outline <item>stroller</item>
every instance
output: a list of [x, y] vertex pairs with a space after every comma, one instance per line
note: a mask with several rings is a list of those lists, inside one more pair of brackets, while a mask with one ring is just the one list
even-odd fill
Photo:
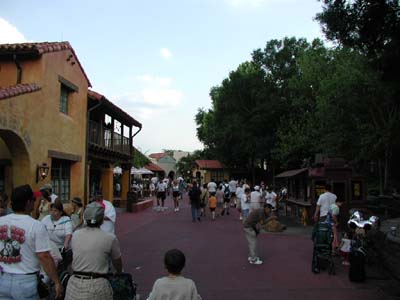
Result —
[[334, 263], [332, 257], [332, 249], [333, 235], [332, 224], [324, 222], [318, 222], [314, 227], [312, 235], [313, 245], [312, 270], [313, 273], [319, 273], [321, 269], [326, 269], [327, 267], [330, 275], [335, 275], [335, 268]]

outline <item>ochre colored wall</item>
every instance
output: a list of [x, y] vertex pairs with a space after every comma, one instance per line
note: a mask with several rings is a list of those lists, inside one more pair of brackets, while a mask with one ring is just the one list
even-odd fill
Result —
[[[0, 136], [8, 145], [8, 149], [12, 156], [12, 162], [13, 186], [28, 183], [36, 190], [45, 183], [51, 180], [50, 176], [44, 181], [36, 183], [36, 168], [38, 164], [46, 163], [51, 167], [51, 158], [47, 155], [49, 150], [80, 156], [82, 161], [71, 164], [71, 197], [78, 196], [84, 198], [84, 167], [86, 163], [85, 153], [87, 97], [88, 83], [77, 63], [73, 65], [65, 59], [71, 54], [70, 50], [44, 54], [40, 59], [32, 61], [21, 61], [22, 70], [22, 83], [35, 83], [42, 87], [40, 91], [21, 95], [0, 101]], [[60, 89], [59, 75], [71, 82], [78, 87], [79, 91], [71, 94], [69, 98], [69, 114], [65, 115], [59, 111]], [[0, 86], [4, 87], [16, 84], [16, 68], [13, 62], [0, 62]], [[6, 155], [0, 144], [0, 158]]]

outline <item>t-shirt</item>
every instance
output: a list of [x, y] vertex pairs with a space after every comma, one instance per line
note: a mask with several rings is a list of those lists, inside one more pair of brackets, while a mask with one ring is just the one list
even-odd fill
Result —
[[121, 253], [119, 243], [115, 235], [104, 231], [98, 228], [84, 227], [74, 233], [71, 241], [71, 245], [73, 254], [72, 269], [78, 272], [91, 272], [103, 274], [108, 273], [109, 267], [109, 258], [116, 259], [121, 258]]
[[190, 279], [188, 279], [182, 276], [178, 276], [173, 278], [167, 277], [163, 277], [156, 280], [154, 284], [151, 292], [147, 300], [197, 300], [198, 298], [197, 290], [194, 282]]
[[340, 210], [339, 206], [335, 203], [331, 204], [328, 210], [326, 222], [333, 224], [334, 224], [333, 216], [338, 216], [340, 211]]
[[51, 201], [51, 203], [55, 203], [55, 200], [59, 197], [57, 195], [53, 193], [53, 194], [50, 195]]
[[323, 217], [327, 215], [330, 205], [335, 203], [337, 198], [338, 197], [334, 194], [328, 191], [319, 196], [317, 203], [320, 207], [320, 217]]
[[208, 201], [209, 203], [209, 207], [212, 208], [216, 208], [217, 206], [217, 198], [215, 196], [211, 196]]
[[250, 208], [251, 210], [255, 210], [260, 208], [260, 204], [261, 194], [259, 191], [252, 191], [250, 195]]
[[52, 220], [52, 219], [51, 215], [48, 215], [43, 218], [41, 222], [44, 224], [49, 234], [50, 240], [55, 244], [57, 248], [61, 248], [64, 246], [64, 242], [66, 235], [72, 234], [73, 231], [72, 224], [70, 217], [66, 216], [62, 216], [59, 220], [56, 221]]
[[157, 191], [160, 192], [165, 192], [166, 190], [166, 184], [163, 182], [159, 182], [157, 185]]
[[116, 212], [114, 207], [112, 203], [106, 200], [103, 200], [103, 203], [105, 206], [104, 216], [109, 218], [111, 220], [104, 220], [104, 221], [100, 228], [101, 229], [106, 232], [108, 232], [114, 234], [115, 232]]
[[244, 193], [244, 189], [243, 188], [239, 186], [239, 187], [236, 188], [236, 197], [238, 197], [240, 199]]
[[207, 186], [209, 192], [211, 193], [215, 193], [217, 189], [217, 184], [214, 182], [209, 182]]
[[231, 180], [228, 184], [229, 185], [229, 189], [231, 193], [236, 193], [237, 187], [237, 182], [235, 180]]
[[351, 248], [351, 241], [350, 239], [342, 238], [341, 243], [342, 241], [342, 245], [340, 249], [340, 250], [344, 252], [350, 252]]
[[224, 192], [222, 190], [218, 190], [216, 193], [217, 202], [220, 203], [222, 203], [224, 200]]
[[40, 222], [27, 215], [10, 214], [0, 218], [0, 268], [2, 268], [4, 272], [14, 274], [26, 274], [40, 271], [40, 266], [36, 253], [50, 251], [51, 249], [49, 236], [44, 225]]
[[250, 194], [248, 197], [244, 192], [241, 196], [241, 209], [244, 210], [250, 209]]
[[266, 192], [265, 199], [266, 199], [266, 203], [271, 205], [274, 208], [276, 208], [276, 202], [277, 194], [274, 192]]

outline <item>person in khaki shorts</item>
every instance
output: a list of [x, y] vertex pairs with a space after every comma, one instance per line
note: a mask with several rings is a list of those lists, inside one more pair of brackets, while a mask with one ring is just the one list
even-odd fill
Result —
[[117, 273], [122, 273], [122, 264], [121, 253], [119, 243], [115, 235], [99, 229], [104, 219], [104, 207], [94, 201], [85, 207], [84, 218], [87, 226], [75, 232], [72, 238], [71, 243], [73, 254], [73, 261], [72, 263], [73, 275], [68, 282], [65, 300], [113, 300], [113, 292], [109, 282], [106, 277], [109, 270], [109, 261], [111, 260]]

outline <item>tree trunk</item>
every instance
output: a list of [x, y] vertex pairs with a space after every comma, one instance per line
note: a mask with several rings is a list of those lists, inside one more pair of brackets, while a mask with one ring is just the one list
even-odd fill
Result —
[[378, 168], [379, 184], [379, 194], [382, 195], [383, 195], [383, 189], [382, 172], [382, 165], [380, 157], [378, 160]]
[[390, 146], [387, 144], [385, 147], [385, 157], [384, 172], [383, 187], [383, 191], [385, 191], [386, 192], [388, 188], [389, 174], [389, 166]]

